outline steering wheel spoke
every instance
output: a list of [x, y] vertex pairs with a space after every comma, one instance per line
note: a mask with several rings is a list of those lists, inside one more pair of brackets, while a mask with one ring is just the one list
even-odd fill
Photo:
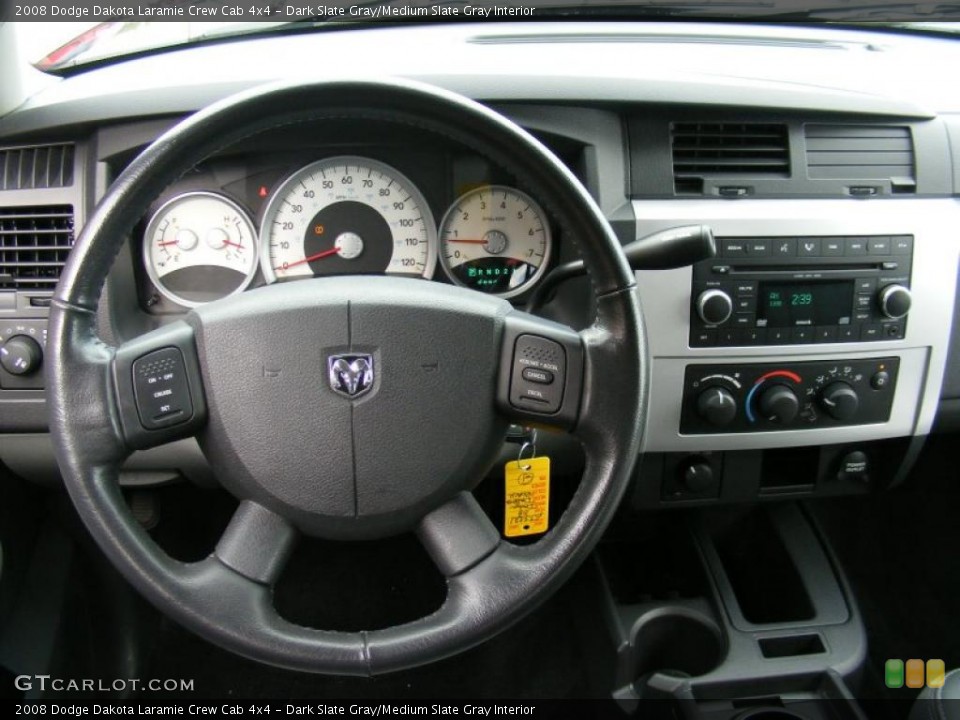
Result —
[[503, 337], [497, 393], [497, 403], [502, 413], [512, 421], [569, 430], [575, 427], [579, 417], [583, 384], [584, 352], [581, 336], [569, 326], [519, 311], [514, 311], [506, 316]]
[[295, 545], [297, 533], [293, 526], [283, 517], [260, 504], [250, 501], [242, 501], [216, 546], [214, 555], [221, 563], [248, 579], [260, 584], [272, 586], [282, 571]]
[[417, 535], [439, 570], [449, 579], [467, 571], [495, 551], [500, 543], [499, 534], [471, 494], [463, 492], [423, 518], [417, 529]]
[[112, 382], [124, 441], [132, 449], [145, 449], [194, 435], [206, 420], [207, 412], [193, 328], [185, 322], [180, 321], [165, 326], [127, 342], [116, 349], [111, 365]]

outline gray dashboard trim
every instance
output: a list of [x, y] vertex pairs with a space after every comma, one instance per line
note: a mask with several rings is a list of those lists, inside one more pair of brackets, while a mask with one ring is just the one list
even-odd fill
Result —
[[[960, 259], [960, 237], [943, 231], [960, 224], [960, 202], [950, 199], [891, 199], [863, 201], [852, 200], [634, 201], [638, 237], [672, 225], [691, 222], [710, 224], [718, 235], [743, 237], [912, 234], [916, 237], [912, 287], [914, 303], [905, 340], [852, 344], [726, 348], [690, 348], [688, 343], [691, 269], [637, 272], [638, 288], [648, 329], [652, 366], [650, 408], [645, 436], [647, 451], [694, 451], [748, 449], [850, 442], [929, 433], [936, 413], [946, 364], [957, 284], [957, 264]], [[749, 434], [684, 436], [678, 432], [683, 370], [687, 364], [703, 362], [778, 362], [884, 356], [900, 355], [902, 363], [891, 419], [886, 423], [825, 430], [816, 429]]]

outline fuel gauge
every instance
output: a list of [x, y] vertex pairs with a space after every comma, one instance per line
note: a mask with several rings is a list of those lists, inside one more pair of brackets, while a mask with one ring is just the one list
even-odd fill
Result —
[[257, 270], [258, 252], [256, 231], [250, 218], [240, 206], [225, 196], [207, 192], [191, 192], [179, 195], [166, 202], [154, 215], [148, 224], [143, 243], [144, 260], [148, 275], [160, 293], [180, 306], [193, 307], [242, 291], [249, 285]]

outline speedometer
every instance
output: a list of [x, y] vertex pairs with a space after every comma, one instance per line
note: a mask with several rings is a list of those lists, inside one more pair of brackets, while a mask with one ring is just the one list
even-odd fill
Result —
[[340, 156], [319, 161], [302, 168], [285, 180], [270, 199], [265, 211], [261, 228], [263, 274], [268, 282], [282, 281], [322, 275], [355, 274], [385, 274], [429, 278], [435, 270], [437, 237], [435, 223], [427, 202], [414, 184], [397, 170], [376, 160], [352, 156]]
[[458, 199], [447, 212], [441, 223], [440, 236], [440, 257], [443, 268], [454, 283], [504, 298], [513, 297], [531, 288], [544, 273], [548, 265], [552, 245], [550, 232], [545, 213], [530, 196], [514, 188], [495, 185], [474, 189]]

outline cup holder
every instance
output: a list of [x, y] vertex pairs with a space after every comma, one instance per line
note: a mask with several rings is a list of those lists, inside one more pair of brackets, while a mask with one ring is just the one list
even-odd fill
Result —
[[634, 661], [633, 676], [641, 683], [655, 673], [676, 677], [694, 677], [706, 674], [717, 667], [723, 659], [725, 648], [722, 632], [717, 624], [711, 618], [697, 611], [684, 608], [662, 608], [647, 613], [638, 619], [633, 635]]

